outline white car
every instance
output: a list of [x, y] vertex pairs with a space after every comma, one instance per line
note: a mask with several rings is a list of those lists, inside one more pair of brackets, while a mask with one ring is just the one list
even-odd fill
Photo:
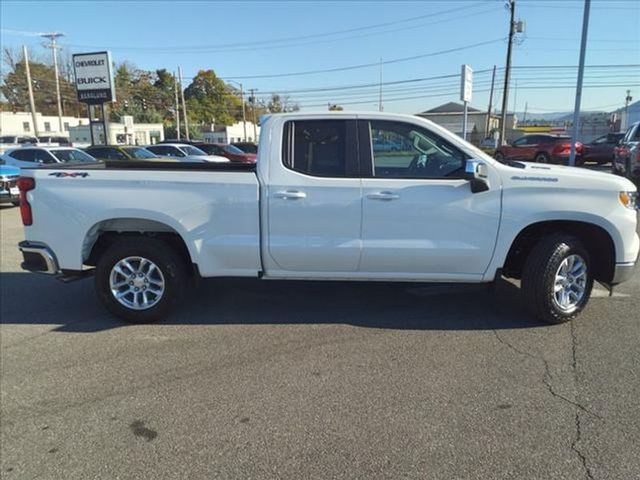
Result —
[[[18, 186], [26, 201], [21, 210], [26, 240], [20, 244], [26, 270], [75, 277], [94, 275], [97, 294], [110, 312], [132, 322], [155, 321], [168, 313], [185, 291], [190, 276], [278, 279], [491, 283], [502, 276], [521, 280], [523, 302], [535, 317], [553, 324], [573, 320], [588, 304], [594, 280], [611, 287], [632, 278], [640, 249], [637, 227], [638, 193], [631, 181], [611, 174], [570, 167], [512, 162], [503, 165], [448, 130], [420, 117], [382, 113], [323, 112], [273, 115], [264, 119], [256, 164], [136, 164], [39, 168], [24, 170]], [[402, 146], [396, 151], [374, 151], [372, 147], [380, 138]]]
[[209, 155], [202, 150], [194, 146], [188, 144], [172, 143], [164, 143], [145, 147], [145, 148], [160, 156], [179, 158], [185, 161], [194, 162], [230, 163], [229, 159], [221, 156], [213, 155]]
[[2, 159], [9, 165], [21, 168], [29, 168], [49, 164], [88, 162], [99, 162], [95, 158], [84, 152], [76, 148], [64, 147], [21, 147], [8, 150], [2, 155]]

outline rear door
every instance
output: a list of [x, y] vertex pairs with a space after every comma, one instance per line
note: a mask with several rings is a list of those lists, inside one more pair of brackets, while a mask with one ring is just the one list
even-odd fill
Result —
[[[402, 121], [361, 120], [361, 162], [363, 170], [363, 220], [362, 229], [363, 247], [360, 271], [374, 277], [389, 278], [456, 280], [479, 280], [486, 270], [492, 257], [499, 223], [501, 198], [499, 176], [488, 164], [490, 189], [480, 193], [472, 193], [468, 181], [463, 178], [467, 155], [451, 143], [424, 126]], [[396, 151], [382, 151], [372, 148], [374, 144], [389, 140], [401, 147]]]
[[290, 272], [333, 272], [333, 276], [344, 276], [358, 269], [361, 249], [361, 181], [359, 177], [356, 121], [355, 116], [312, 120], [289, 120], [284, 123], [281, 150], [270, 155], [268, 179], [265, 189], [268, 208], [268, 231], [266, 237], [268, 252], [265, 261], [267, 270], [271, 276], [291, 276]]

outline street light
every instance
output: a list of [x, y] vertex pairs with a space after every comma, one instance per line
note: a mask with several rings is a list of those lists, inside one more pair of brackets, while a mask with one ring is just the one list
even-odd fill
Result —
[[231, 83], [236, 84], [240, 87], [241, 98], [242, 102], [242, 106], [243, 128], [243, 142], [244, 140], [246, 143], [247, 138], [246, 125], [246, 118], [245, 103], [242, 83], [231, 80], [228, 80], [227, 83]]

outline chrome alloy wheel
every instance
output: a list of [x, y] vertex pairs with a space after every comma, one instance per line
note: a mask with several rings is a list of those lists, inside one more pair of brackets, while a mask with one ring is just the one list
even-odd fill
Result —
[[579, 255], [574, 254], [567, 257], [561, 264], [555, 276], [554, 291], [554, 301], [557, 307], [564, 312], [569, 313], [577, 309], [585, 296], [588, 278], [587, 266], [585, 260]]
[[146, 310], [157, 304], [163, 296], [165, 289], [165, 279], [159, 267], [153, 262], [143, 257], [131, 256], [118, 261], [111, 270], [109, 280], [110, 289], [113, 296], [121, 305], [133, 310]]

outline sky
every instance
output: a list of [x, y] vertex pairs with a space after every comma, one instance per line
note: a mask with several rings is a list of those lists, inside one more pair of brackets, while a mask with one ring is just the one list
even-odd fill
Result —
[[[501, 96], [509, 20], [506, 0], [340, 1], [104, 1], [23, 1], [1, 0], [0, 5], [0, 40], [3, 47], [29, 46], [32, 58], [47, 58], [50, 54], [36, 33], [55, 31], [65, 33], [59, 42], [68, 53], [110, 50], [115, 63], [128, 61], [145, 70], [182, 68], [185, 84], [201, 69], [212, 69], [226, 81], [241, 82], [245, 90], [256, 89], [258, 97], [274, 92], [287, 94], [305, 110], [324, 110], [329, 102], [354, 110], [378, 110], [381, 78], [383, 110], [413, 114], [459, 98], [461, 64], [468, 64], [474, 69], [473, 108], [487, 109], [493, 65], [497, 65], [495, 107]], [[584, 0], [516, 0], [516, 18], [525, 21], [525, 33], [518, 34], [513, 53], [513, 69], [509, 110], [536, 112], [573, 111], [583, 15]], [[610, 111], [623, 106], [627, 88], [635, 100], [640, 99], [640, 0], [592, 0], [591, 6], [582, 109]]]

